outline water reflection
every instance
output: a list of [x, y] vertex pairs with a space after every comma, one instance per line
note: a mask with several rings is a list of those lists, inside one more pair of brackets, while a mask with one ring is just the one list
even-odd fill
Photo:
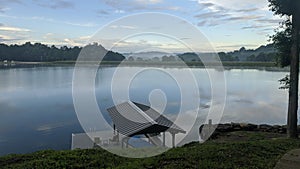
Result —
[[[83, 131], [78, 121], [74, 110], [72, 98], [72, 83], [73, 67], [42, 67], [22, 68], [0, 69], [0, 155], [11, 153], [22, 153], [51, 148], [52, 149], [69, 149], [71, 141], [71, 133], [75, 133]], [[227, 85], [227, 98], [224, 112], [222, 122], [245, 122], [258, 123], [285, 124], [286, 120], [287, 102], [287, 91], [277, 89], [279, 86], [278, 80], [286, 75], [286, 72], [275, 72], [259, 70], [241, 69], [225, 70]], [[178, 112], [180, 108], [180, 90], [174, 79], [154, 71], [149, 71], [137, 76], [132, 82], [129, 91], [130, 99], [146, 104], [150, 104], [149, 99], [149, 95], [154, 89], [159, 89], [163, 90], [168, 101], [164, 113], [167, 117], [175, 119], [174, 113]], [[113, 105], [111, 93], [111, 86], [112, 76], [115, 70], [115, 67], [104, 67], [99, 69], [95, 81], [97, 102], [105, 119], [110, 123], [111, 122], [105, 109]], [[205, 69], [195, 68], [192, 70], [195, 75], [199, 88], [200, 98], [199, 107], [200, 105], [199, 118], [189, 137], [196, 140], [198, 137], [197, 133], [199, 125], [203, 122], [211, 104], [211, 93], [209, 78]], [[175, 68], [162, 68], [180, 74], [185, 69]], [[101, 125], [94, 121], [91, 126], [91, 130], [97, 130], [101, 129]], [[124, 67], [122, 68], [133, 72], [136, 67]], [[193, 110], [185, 109], [186, 115]], [[82, 73], [84, 74], [88, 68], [83, 68]], [[188, 88], [191, 83], [187, 82], [185, 87]], [[192, 96], [194, 91], [188, 91]], [[129, 77], [122, 77], [125, 79]]]

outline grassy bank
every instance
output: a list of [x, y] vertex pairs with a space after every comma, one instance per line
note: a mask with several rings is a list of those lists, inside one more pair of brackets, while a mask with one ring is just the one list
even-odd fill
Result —
[[[300, 148], [300, 141], [282, 138], [281, 136], [275, 135], [276, 139], [268, 134], [253, 132], [237, 132], [233, 133], [230, 133], [219, 139], [209, 141], [203, 144], [195, 143], [191, 143], [182, 147], [175, 148], [155, 157], [140, 159], [132, 159], [120, 157], [109, 153], [101, 149], [81, 150], [76, 150], [72, 151], [68, 150], [62, 151], [55, 151], [49, 150], [36, 152], [31, 154], [19, 155], [11, 155], [0, 157], [0, 166], [4, 168], [216, 168], [273, 168], [278, 160], [288, 151], [295, 148]], [[231, 139], [223, 139], [226, 137], [233, 138]], [[235, 138], [240, 137], [244, 139]]]

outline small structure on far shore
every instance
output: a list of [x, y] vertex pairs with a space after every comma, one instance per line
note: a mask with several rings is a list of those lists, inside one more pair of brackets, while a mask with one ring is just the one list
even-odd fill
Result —
[[4, 66], [7, 66], [8, 64], [8, 60], [4, 60], [3, 62]]

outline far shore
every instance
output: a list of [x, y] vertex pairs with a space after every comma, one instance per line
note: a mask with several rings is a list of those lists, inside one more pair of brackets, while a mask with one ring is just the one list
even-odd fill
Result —
[[[100, 65], [101, 66], [130, 66], [157, 67], [176, 67], [180, 68], [184, 67], [195, 68], [211, 68], [222, 69], [222, 65], [225, 69], [235, 69], [235, 68], [239, 69], [243, 68], [244, 69], [258, 69], [278, 71], [289, 71], [289, 67], [282, 68], [278, 66], [277, 66], [275, 62], [231, 62], [225, 61], [227, 62], [223, 61], [221, 66], [220, 63], [212, 62], [206, 63], [205, 65], [201, 62], [185, 62], [187, 63], [173, 61], [175, 62], [165, 62], [143, 61], [122, 61], [124, 62], [116, 61], [102, 61]], [[39, 65], [43, 66], [70, 65], [80, 64], [85, 65], [99, 65], [99, 62], [93, 61], [83, 61], [85, 62], [75, 61], [70, 60], [68, 61], [63, 61], [41, 62], [30, 62], [18, 61], [3, 63], [5, 62], [0, 62], [0, 66], [10, 66], [12, 67], [18, 65]]]

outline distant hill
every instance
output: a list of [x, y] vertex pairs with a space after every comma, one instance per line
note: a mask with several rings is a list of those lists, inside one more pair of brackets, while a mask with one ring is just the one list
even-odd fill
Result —
[[172, 54], [164, 52], [151, 51], [151, 52], [128, 53], [122, 54], [129, 60], [142, 60], [165, 61], [172, 61], [180, 59], [186, 62], [198, 62], [202, 61], [198, 58], [204, 59], [207, 61], [216, 61], [216, 57], [219, 57], [221, 61], [235, 61], [233, 62], [241, 61], [246, 62], [244, 61], [255, 62], [272, 62], [276, 60], [276, 50], [273, 45], [274, 44], [269, 44], [267, 45], [263, 45], [256, 49], [247, 49], [243, 47], [238, 50], [237, 50], [230, 52], [220, 52], [216, 54], [217, 53], [195, 53], [191, 52]]
[[163, 56], [168, 55], [172, 55], [171, 53], [156, 51], [147, 51], [149, 52], [145, 52], [129, 53], [123, 53], [123, 55], [127, 58], [131, 57], [136, 58], [134, 59], [141, 57], [139, 58], [147, 59], [151, 59], [155, 57], [157, 57], [161, 58]]
[[201, 61], [198, 55], [198, 54], [190, 52], [185, 53], [176, 55], [182, 60], [186, 62], [191, 62], [195, 61], [197, 62]]
[[214, 61], [215, 57], [219, 57], [221, 61], [231, 61], [236, 62], [241, 61], [246, 62], [244, 61], [255, 62], [272, 62], [276, 61], [276, 50], [273, 44], [263, 45], [256, 49], [251, 49], [247, 50], [244, 46], [240, 50], [236, 50], [232, 52], [226, 52], [228, 53], [223, 52], [219, 52], [218, 55], [217, 55], [213, 53], [198, 53], [198, 55], [195, 53], [188, 53], [178, 54], [178, 57], [187, 62], [198, 61], [199, 61], [199, 57], [206, 60], [207, 61]]

